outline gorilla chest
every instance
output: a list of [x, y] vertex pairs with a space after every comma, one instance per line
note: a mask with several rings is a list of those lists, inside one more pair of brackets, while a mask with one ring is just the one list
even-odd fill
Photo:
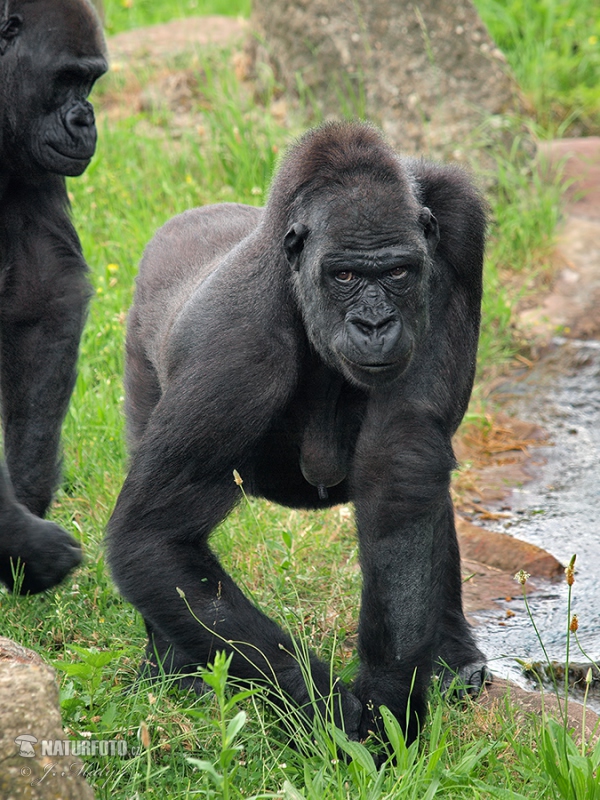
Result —
[[[320, 364], [302, 380], [292, 401], [282, 417], [275, 423], [264, 443], [258, 461], [260, 493], [286, 504], [299, 505], [341, 502], [340, 492], [346, 493], [346, 481], [350, 472], [355, 446], [366, 404], [365, 394], [349, 385], [343, 377]], [[277, 491], [269, 491], [269, 487], [275, 487], [280, 483], [289, 485], [290, 478], [302, 495], [306, 494], [308, 501], [295, 502], [281, 497]]]

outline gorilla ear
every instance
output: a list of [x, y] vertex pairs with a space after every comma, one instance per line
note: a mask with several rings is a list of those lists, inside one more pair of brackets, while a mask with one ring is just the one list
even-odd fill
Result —
[[0, 55], [4, 54], [8, 46], [8, 43], [18, 35], [22, 27], [23, 21], [22, 16], [15, 14], [13, 14], [0, 24]]
[[287, 259], [291, 266], [297, 270], [299, 267], [298, 260], [303, 249], [306, 238], [309, 232], [308, 227], [301, 223], [294, 223], [285, 236], [283, 244]]
[[423, 207], [419, 215], [419, 224], [421, 224], [424, 230], [424, 235], [427, 240], [431, 254], [434, 253], [440, 238], [439, 227], [437, 220], [428, 207]]

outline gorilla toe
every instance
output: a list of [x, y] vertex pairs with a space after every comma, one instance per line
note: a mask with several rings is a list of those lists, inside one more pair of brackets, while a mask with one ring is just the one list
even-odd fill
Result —
[[485, 662], [472, 662], [454, 671], [448, 668], [444, 669], [440, 675], [440, 687], [442, 692], [456, 699], [461, 699], [468, 695], [472, 697], [478, 696], [481, 692], [486, 684], [492, 683], [493, 679], [493, 675]]

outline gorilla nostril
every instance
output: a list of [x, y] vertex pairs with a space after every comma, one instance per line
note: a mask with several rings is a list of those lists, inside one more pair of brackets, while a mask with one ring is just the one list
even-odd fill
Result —
[[399, 320], [394, 316], [391, 315], [382, 319], [367, 319], [363, 317], [355, 318], [349, 320], [350, 324], [360, 332], [363, 336], [368, 337], [379, 336], [386, 333], [393, 327], [399, 324]]
[[69, 110], [66, 116], [66, 122], [68, 127], [88, 127], [94, 124], [95, 119], [93, 109], [90, 103], [79, 103]]
[[371, 336], [375, 331], [375, 326], [372, 324], [363, 320], [354, 320], [352, 323], [359, 332], [365, 336]]

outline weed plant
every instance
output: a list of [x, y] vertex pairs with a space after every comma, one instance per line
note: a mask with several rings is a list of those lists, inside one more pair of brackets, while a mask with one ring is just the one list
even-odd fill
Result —
[[[280, 153], [305, 124], [301, 115], [275, 113], [276, 85], [272, 80], [258, 101], [236, 78], [228, 51], [208, 51], [202, 59], [181, 57], [171, 66], [197, 78], [184, 131], [167, 105], [110, 116], [114, 96], [129, 97], [130, 78], [123, 70], [105, 78], [96, 95], [100, 132], [98, 153], [85, 175], [68, 183], [76, 222], [96, 292], [81, 346], [78, 380], [64, 427], [64, 476], [51, 516], [80, 537], [86, 554], [86, 564], [55, 591], [25, 599], [0, 590], [0, 631], [39, 652], [60, 670], [63, 723], [72, 738], [123, 739], [130, 757], [86, 759], [86, 771], [99, 799], [276, 797], [288, 799], [495, 798], [551, 797], [548, 768], [533, 756], [541, 736], [509, 706], [485, 711], [466, 699], [461, 707], [449, 706], [434, 687], [428, 722], [417, 743], [406, 747], [396, 720], [383, 716], [394, 757], [377, 760], [377, 743], [350, 743], [326, 721], [310, 733], [300, 724], [296, 711], [257, 692], [249, 695], [226, 679], [228, 662], [219, 656], [201, 676], [212, 691], [200, 696], [184, 693], [167, 677], [154, 683], [134, 682], [146, 638], [141, 618], [117, 593], [105, 568], [102, 534], [126, 471], [122, 409], [123, 341], [137, 264], [146, 243], [163, 221], [193, 205], [231, 200], [261, 205]], [[228, 569], [248, 594], [296, 637], [300, 660], [310, 648], [331, 664], [332, 670], [350, 680], [355, 668], [354, 648], [360, 580], [351, 508], [342, 507], [326, 512], [300, 513], [246, 498], [216, 533], [213, 542]], [[493, 226], [487, 263], [480, 371], [487, 374], [511, 357], [516, 345], [507, 275], [543, 269], [558, 211], [558, 190], [508, 153], [500, 159], [492, 195]], [[109, 32], [182, 14], [219, 11], [218, 6], [181, 0], [104, 0]], [[135, 73], [135, 86], [162, 86], [160, 70], [147, 66]], [[247, 13], [247, 6], [231, 4], [228, 11]]]
[[[561, 800], [600, 800], [600, 727], [598, 723], [588, 738], [586, 726], [586, 707], [592, 676], [592, 665], [599, 669], [581, 646], [577, 637], [578, 617], [571, 614], [573, 586], [575, 582], [575, 554], [565, 570], [568, 587], [566, 630], [567, 634], [563, 686], [559, 686], [553, 663], [549, 657], [537, 627], [527, 599], [525, 586], [529, 575], [522, 570], [515, 576], [523, 588], [523, 596], [528, 614], [542, 648], [554, 690], [554, 695], [558, 700], [560, 721], [543, 712], [541, 720], [536, 722], [537, 733], [535, 749], [523, 748], [522, 755], [527, 764], [541, 763], [548, 780], [548, 793]], [[578, 742], [570, 725], [569, 710], [569, 668], [571, 661], [571, 642], [572, 634], [582, 655], [590, 664], [587, 675], [581, 729]], [[538, 673], [537, 678], [542, 694], [545, 690], [542, 678]]]

